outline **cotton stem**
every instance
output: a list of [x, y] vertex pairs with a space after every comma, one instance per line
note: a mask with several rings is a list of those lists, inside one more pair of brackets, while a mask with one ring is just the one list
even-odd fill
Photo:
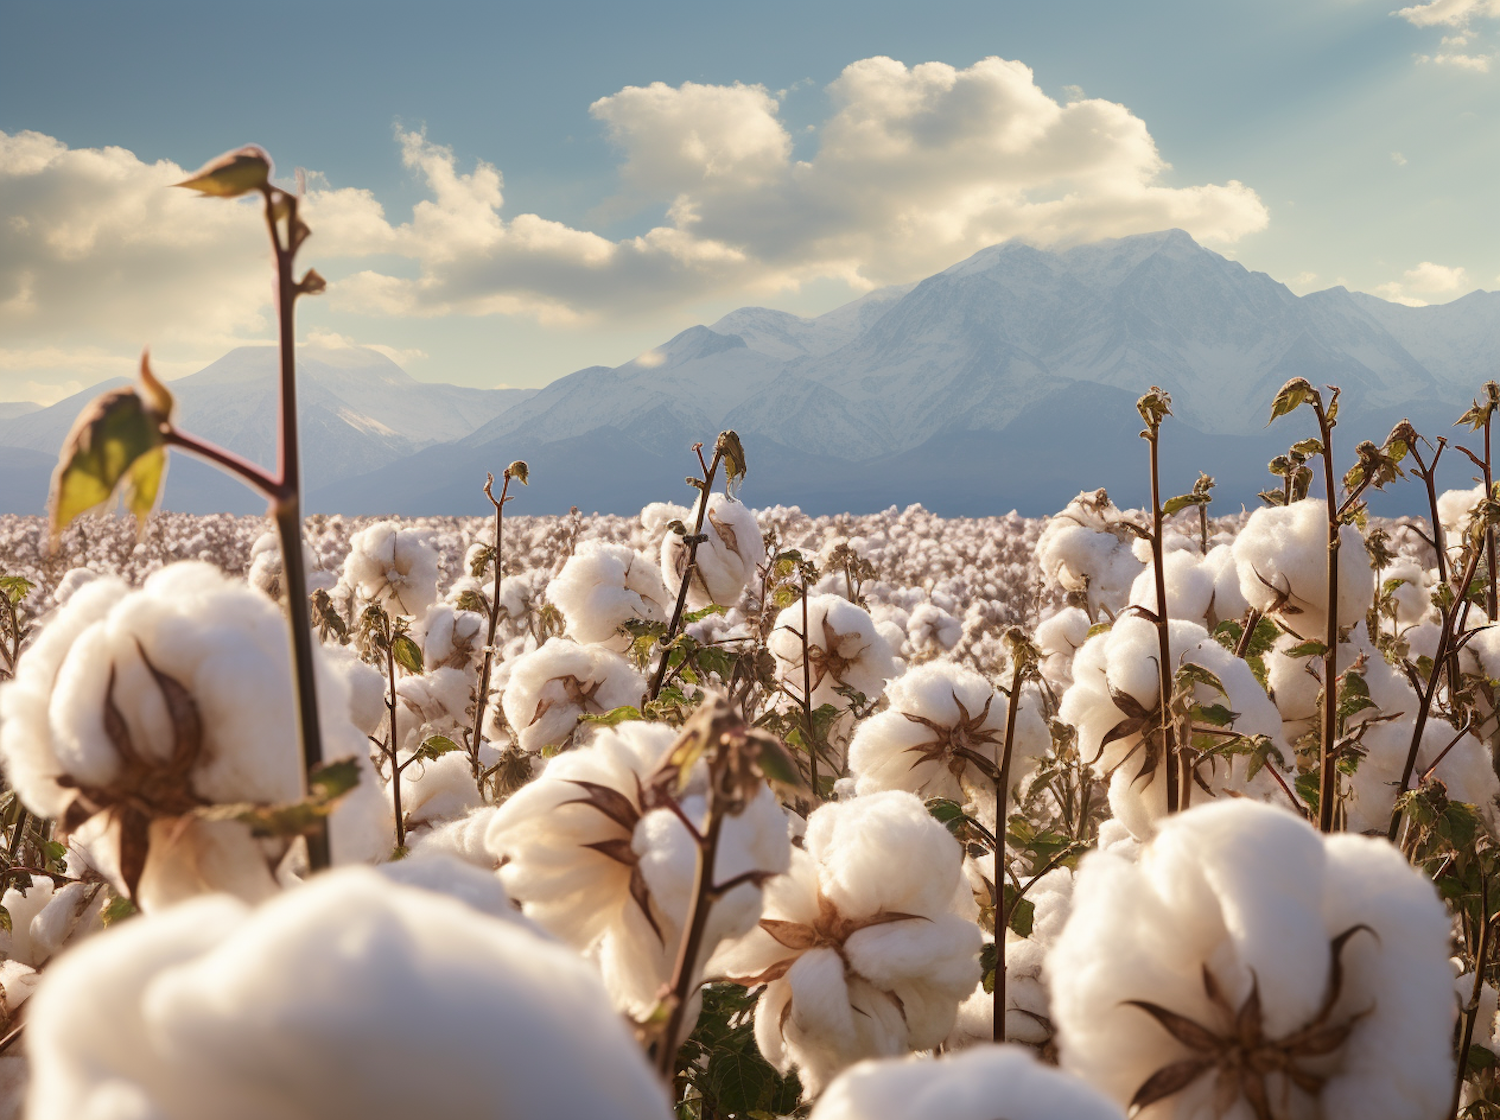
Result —
[[1158, 671], [1162, 718], [1161, 729], [1164, 753], [1163, 765], [1166, 773], [1166, 811], [1170, 814], [1179, 810], [1179, 779], [1175, 732], [1170, 714], [1172, 687], [1171, 658], [1168, 615], [1164, 573], [1163, 532], [1163, 512], [1160, 491], [1159, 450], [1159, 432], [1153, 428], [1147, 433], [1152, 509], [1152, 531], [1151, 542], [1156, 600], [1156, 626], [1158, 637]]
[[1337, 673], [1340, 523], [1336, 497], [1332, 442], [1333, 423], [1328, 417], [1320, 401], [1315, 399], [1314, 408], [1320, 428], [1324, 466], [1328, 527], [1326, 582], [1327, 619], [1325, 628], [1324, 683], [1324, 703], [1320, 766], [1319, 830], [1325, 833], [1332, 832], [1338, 791], [1335, 745], [1337, 726]]
[[[714, 479], [722, 459], [722, 451], [716, 449], [714, 456], [705, 471], [694, 529], [687, 540], [688, 558], [667, 633], [662, 641], [663, 649], [648, 697], [649, 701], [657, 699], [663, 685], [667, 668], [669, 648], [680, 628], [690, 584], [696, 572], [696, 557], [698, 546], [702, 542], [703, 524], [707, 513], [708, 499], [713, 487]], [[702, 463], [701, 443], [693, 447]]]
[[999, 767], [995, 782], [996, 804], [996, 825], [994, 841], [995, 927], [996, 960], [993, 993], [993, 1042], [1003, 1043], [1005, 1039], [1006, 974], [1006, 932], [1009, 922], [1009, 908], [1006, 904], [1003, 889], [1005, 866], [1005, 838], [1007, 831], [1007, 802], [1016, 726], [1024, 667], [1022, 659], [1013, 649], [1014, 664], [1007, 706], [1005, 733]]
[[488, 628], [478, 685], [474, 719], [470, 737], [469, 749], [472, 773], [482, 796], [484, 792], [479, 755], [483, 714], [488, 701], [488, 694], [501, 601], [503, 508], [511, 476], [508, 469], [504, 472], [501, 497], [496, 501], [492, 493], [493, 475], [487, 475], [484, 493], [494, 506], [495, 512], [493, 544], [495, 573], [488, 619]]

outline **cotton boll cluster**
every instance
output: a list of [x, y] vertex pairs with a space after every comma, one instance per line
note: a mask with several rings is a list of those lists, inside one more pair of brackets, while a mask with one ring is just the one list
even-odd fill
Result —
[[[1212, 1115], [1225, 1100], [1248, 1116], [1254, 1099], [1285, 1103], [1285, 1114], [1398, 1120], [1442, 1114], [1454, 1085], [1450, 1038], [1456, 1008], [1447, 960], [1448, 918], [1431, 884], [1385, 842], [1346, 835], [1322, 836], [1290, 812], [1247, 801], [1230, 801], [1195, 807], [1164, 822], [1135, 862], [1106, 853], [1089, 856], [1080, 870], [1068, 923], [1047, 961], [1062, 1064], [1125, 1106], [1162, 1070], [1192, 1059], [1199, 1064], [1140, 1114], [1149, 1118]], [[1171, 1015], [1197, 1024], [1189, 1033]]]
[[[930, 662], [902, 674], [887, 689], [888, 708], [861, 723], [849, 747], [849, 767], [858, 796], [885, 790], [906, 790], [925, 799], [939, 797], [967, 803], [988, 827], [995, 828], [995, 781], [1005, 743], [1009, 699], [972, 671], [948, 662]], [[1018, 709], [1011, 758], [1011, 781], [1017, 783], [1051, 744], [1035, 695], [1025, 694]]]
[[[713, 603], [732, 606], [756, 576], [758, 568], [765, 560], [764, 540], [754, 514], [744, 503], [715, 492], [709, 498], [703, 529], [706, 539], [698, 545], [694, 575], [688, 589], [688, 606], [696, 610]], [[661, 547], [661, 571], [665, 586], [673, 591], [680, 586], [687, 568], [689, 550], [681, 535], [669, 531], [664, 535]], [[689, 527], [697, 521], [697, 505], [683, 521]]]
[[[507, 676], [500, 685], [500, 707], [520, 749], [534, 754], [569, 743], [584, 716], [602, 714], [622, 706], [639, 704], [647, 686], [642, 676], [622, 657], [599, 645], [581, 645], [567, 638], [551, 638], [540, 648], [510, 660]], [[498, 724], [493, 719], [486, 726], [487, 737], [498, 740], [502, 736]]]
[[[82, 588], [56, 613], [0, 694], [0, 747], [8, 776], [29, 808], [45, 818], [83, 822], [78, 838], [99, 870], [149, 908], [207, 889], [225, 889], [255, 900], [276, 890], [272, 869], [282, 847], [252, 839], [247, 826], [235, 820], [199, 820], [194, 810], [217, 802], [288, 802], [302, 795], [301, 763], [297, 750], [285, 620], [273, 604], [243, 584], [232, 584], [208, 564], [188, 562], [163, 569], [134, 592], [117, 579], [100, 579]], [[348, 718], [349, 702], [333, 673], [320, 674], [325, 757], [361, 759], [363, 781], [340, 805], [331, 822], [335, 854], [344, 859], [367, 859], [383, 847], [379, 794], [362, 739]], [[149, 833], [150, 853], [144, 867], [128, 864]]]
[[783, 1073], [795, 1067], [807, 1094], [816, 1096], [841, 1069], [863, 1058], [895, 1055], [936, 1046], [951, 1032], [959, 1004], [978, 982], [981, 934], [974, 922], [951, 912], [962, 874], [959, 845], [909, 792], [882, 792], [822, 806], [809, 816], [803, 849], [793, 851], [790, 871], [766, 886], [764, 915], [757, 930], [724, 948], [710, 965], [710, 972], [746, 986], [767, 985], [755, 1014], [756, 1038], [762, 1055]]
[[102, 927], [101, 912], [106, 900], [103, 881], [78, 881], [57, 885], [49, 877], [33, 876], [29, 885], [9, 887], [0, 902], [9, 917], [10, 929], [0, 929], [0, 1023], [8, 1024], [38, 985], [43, 967], [69, 943], [97, 932]]
[[[1243, 617], [1249, 605], [1241, 590], [1239, 573], [1230, 546], [1218, 545], [1205, 556], [1194, 550], [1182, 549], [1166, 552], [1163, 558], [1163, 576], [1169, 618], [1193, 620], [1212, 629], [1220, 622]], [[1145, 570], [1135, 580], [1129, 593], [1129, 603], [1156, 612], [1155, 563], [1148, 562]]]
[[1091, 616], [1101, 608], [1112, 615], [1125, 606], [1127, 595], [1142, 566], [1130, 546], [1135, 536], [1122, 526], [1127, 516], [1114, 506], [1104, 491], [1080, 493], [1065, 509], [1048, 521], [1036, 546], [1036, 558], [1044, 578], [1052, 585], [1085, 596]]
[[1124, 1114], [1118, 1106], [1077, 1078], [1042, 1063], [1022, 1047], [991, 1047], [933, 1060], [919, 1057], [863, 1061], [849, 1068], [829, 1086], [811, 1113], [810, 1120], [907, 1120], [912, 1117], [940, 1117], [944, 1120], [992, 1120], [997, 1113], [1009, 1120], [1123, 1120]]
[[[1086, 641], [1073, 664], [1074, 681], [1062, 699], [1059, 717], [1078, 730], [1078, 749], [1108, 783], [1113, 815], [1143, 840], [1166, 811], [1166, 780], [1164, 775], [1158, 633], [1154, 624], [1133, 615], [1117, 620], [1110, 630]], [[1216, 676], [1225, 693], [1202, 681], [1192, 684], [1191, 699], [1197, 704], [1226, 706], [1235, 717], [1230, 728], [1216, 728], [1246, 737], [1265, 736], [1287, 761], [1292, 753], [1283, 735], [1280, 715], [1246, 665], [1191, 621], [1173, 621], [1168, 625], [1173, 674], [1182, 665], [1196, 665]], [[1271, 770], [1281, 768], [1271, 755], [1253, 778], [1248, 778], [1248, 759], [1231, 755], [1208, 758], [1198, 764], [1195, 797], [1228, 795], [1287, 800], [1288, 774], [1278, 784]]]
[[664, 1120], [670, 1113], [665, 1097], [627, 1030], [612, 1014], [597, 976], [569, 950], [511, 921], [426, 890], [400, 884], [367, 869], [330, 873], [255, 909], [223, 896], [203, 898], [96, 938], [52, 968], [29, 1013], [28, 1034], [33, 1070], [27, 1113], [34, 1120], [121, 1120], [148, 1115], [166, 1120], [343, 1117], [370, 1120], [422, 1115], [509, 1118], [607, 1116], [630, 1120]]
[[349, 552], [343, 564], [343, 580], [364, 600], [376, 602], [390, 613], [417, 618], [437, 600], [438, 556], [427, 535], [419, 530], [403, 529], [393, 522], [378, 522], [350, 537]]
[[587, 541], [570, 557], [546, 591], [549, 598], [566, 617], [569, 636], [582, 643], [602, 645], [620, 654], [629, 649], [632, 638], [620, 629], [631, 620], [667, 622], [673, 602], [657, 570], [643, 555], [626, 546]]
[[[650, 1014], [669, 979], [690, 903], [698, 849], [682, 822], [704, 818], [706, 769], [701, 763], [673, 810], [658, 785], [663, 760], [678, 736], [670, 727], [632, 722], [601, 731], [592, 744], [553, 758], [539, 778], [512, 796], [490, 820], [485, 843], [507, 888], [528, 916], [597, 961], [616, 1005], [641, 1020]], [[698, 968], [719, 941], [746, 933], [760, 916], [761, 882], [786, 870], [790, 854], [786, 818], [770, 789], [763, 786], [742, 813], [724, 819], [712, 881], [723, 883], [746, 877], [713, 905]]]
[[[1328, 550], [1327, 503], [1309, 498], [1289, 505], [1256, 509], [1234, 541], [1233, 552], [1243, 596], [1251, 606], [1278, 619], [1286, 629], [1306, 639], [1321, 639], [1326, 630]], [[1339, 533], [1338, 625], [1343, 630], [1363, 621], [1374, 600], [1374, 579], [1361, 534], [1353, 526], [1343, 525]]]

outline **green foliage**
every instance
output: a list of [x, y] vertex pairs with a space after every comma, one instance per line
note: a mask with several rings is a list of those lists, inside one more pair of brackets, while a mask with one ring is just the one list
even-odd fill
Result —
[[404, 634], [399, 634], [391, 641], [391, 652], [397, 663], [412, 674], [421, 674], [423, 670], [423, 657], [421, 649], [414, 640]]
[[774, 1117], [790, 1115], [796, 1108], [802, 1089], [794, 1075], [783, 1079], [760, 1054], [754, 1039], [753, 1015], [760, 993], [735, 986], [714, 984], [703, 988], [702, 1009], [696, 1026], [678, 1056], [679, 1079], [690, 1092], [678, 1114], [682, 1117]]

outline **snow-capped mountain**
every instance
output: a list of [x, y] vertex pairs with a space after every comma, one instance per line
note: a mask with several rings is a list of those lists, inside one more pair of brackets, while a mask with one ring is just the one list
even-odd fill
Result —
[[1050, 252], [1013, 242], [993, 247], [915, 285], [880, 290], [813, 320], [765, 308], [741, 308], [710, 326], [696, 326], [618, 368], [592, 367], [560, 379], [458, 441], [428, 449], [392, 468], [328, 488], [315, 497], [321, 505], [350, 510], [455, 511], [482, 508], [450, 481], [522, 455], [542, 462], [526, 501], [540, 512], [579, 506], [626, 511], [656, 497], [680, 498], [690, 443], [732, 426], [745, 442], [752, 463], [751, 501], [797, 503], [822, 510], [871, 508], [917, 500], [944, 512], [1050, 511], [1084, 487], [1108, 486], [1130, 501], [1142, 496], [1145, 484], [1134, 400], [1153, 383], [1173, 393], [1175, 415], [1163, 444], [1170, 485], [1189, 486], [1200, 468], [1220, 478], [1223, 497], [1253, 504], [1269, 457], [1307, 433], [1293, 421], [1265, 429], [1272, 395], [1290, 376], [1344, 388], [1341, 438], [1380, 438], [1401, 415], [1443, 431], [1492, 372], [1489, 356], [1500, 351], [1500, 293], [1477, 292], [1442, 307], [1410, 308], [1337, 288], [1303, 297], [1172, 230]]
[[[534, 394], [535, 390], [488, 390], [416, 381], [383, 353], [363, 348], [303, 347], [298, 352], [300, 418], [306, 485], [311, 490], [370, 473], [432, 445], [460, 438]], [[277, 349], [271, 346], [248, 346], [235, 349], [197, 373], [168, 383], [177, 401], [177, 422], [186, 430], [270, 468], [275, 466]], [[6, 512], [39, 512], [59, 447], [80, 410], [101, 391], [122, 381], [94, 387], [50, 407], [8, 416], [0, 410], [0, 448], [8, 452], [10, 482], [0, 500]], [[198, 512], [257, 512], [265, 504], [237, 483], [183, 454], [174, 457], [165, 500], [168, 508]]]

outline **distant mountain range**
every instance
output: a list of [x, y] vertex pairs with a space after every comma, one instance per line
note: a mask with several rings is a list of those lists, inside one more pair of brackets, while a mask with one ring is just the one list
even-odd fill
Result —
[[[1163, 431], [1166, 488], [1187, 489], [1201, 468], [1219, 479], [1218, 500], [1235, 509], [1269, 483], [1265, 462], [1309, 430], [1302, 417], [1264, 427], [1275, 390], [1293, 375], [1344, 388], [1337, 440], [1345, 462], [1360, 438], [1379, 439], [1404, 415], [1432, 438], [1445, 433], [1485, 379], [1493, 378], [1500, 347], [1500, 293], [1476, 292], [1448, 304], [1414, 309], [1336, 287], [1303, 297], [1172, 230], [1050, 252], [1012, 242], [991, 248], [917, 284], [879, 290], [813, 320], [765, 308], [741, 308], [710, 326], [696, 326], [623, 366], [581, 369], [537, 391], [487, 391], [418, 383], [373, 351], [310, 351], [302, 359], [309, 509], [348, 513], [478, 513], [487, 509], [478, 483], [516, 457], [530, 461], [533, 480], [516, 512], [634, 511], [650, 500], [688, 498], [682, 479], [695, 464], [690, 445], [730, 426], [742, 435], [751, 469], [743, 493], [752, 504], [793, 503], [813, 512], [863, 511], [916, 501], [946, 514], [1055, 511], [1080, 489], [1105, 486], [1124, 503], [1145, 498], [1145, 451], [1133, 402], [1152, 383], [1171, 391], [1176, 415]], [[247, 347], [176, 383], [184, 426], [268, 462], [274, 412], [272, 351]], [[0, 471], [22, 452], [51, 455], [88, 393], [18, 417], [0, 409]], [[168, 506], [196, 510], [228, 502], [221, 482], [178, 464], [168, 484]], [[1450, 485], [1466, 485], [1468, 471], [1456, 470]]]

